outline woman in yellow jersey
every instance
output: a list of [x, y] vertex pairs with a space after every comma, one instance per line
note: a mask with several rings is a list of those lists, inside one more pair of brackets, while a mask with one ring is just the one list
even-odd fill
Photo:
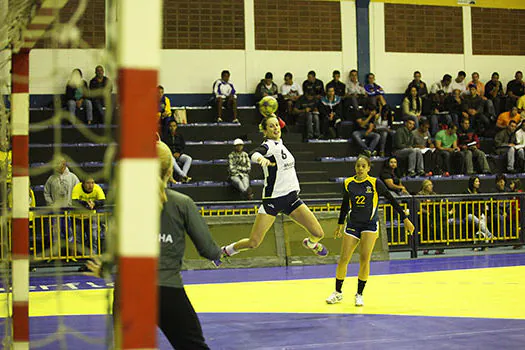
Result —
[[[334, 304], [343, 301], [342, 287], [347, 271], [347, 266], [356, 247], [360, 242], [360, 265], [358, 277], [358, 289], [355, 298], [355, 306], [364, 306], [362, 294], [370, 271], [370, 260], [374, 245], [378, 235], [378, 215], [377, 210], [379, 202], [379, 196], [383, 196], [391, 203], [395, 210], [403, 219], [406, 230], [411, 234], [414, 230], [414, 226], [402, 208], [386, 187], [382, 181], [369, 175], [371, 164], [369, 157], [361, 155], [357, 160], [355, 167], [356, 175], [344, 180], [344, 195], [337, 228], [335, 232], [335, 238], [343, 237], [342, 248], [336, 271], [336, 290], [325, 300], [329, 304]], [[345, 219], [348, 220], [345, 228]]]

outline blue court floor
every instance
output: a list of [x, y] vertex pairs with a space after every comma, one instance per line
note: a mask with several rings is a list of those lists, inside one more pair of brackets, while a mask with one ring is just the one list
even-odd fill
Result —
[[[227, 269], [183, 272], [187, 291], [199, 315], [207, 341], [212, 349], [364, 349], [525, 349], [525, 254], [508, 254], [376, 262], [372, 264], [371, 275], [365, 291], [365, 306], [359, 309], [352, 304], [356, 286], [357, 264], [350, 265], [343, 291], [346, 297], [341, 304], [327, 305], [324, 300], [333, 290], [335, 265], [279, 268]], [[110, 302], [103, 295], [109, 295], [111, 286], [103, 281], [82, 276], [64, 276], [60, 283], [51, 277], [31, 278], [31, 348], [52, 349], [107, 349], [111, 319], [105, 312]], [[159, 331], [159, 349], [171, 349], [169, 345]]]

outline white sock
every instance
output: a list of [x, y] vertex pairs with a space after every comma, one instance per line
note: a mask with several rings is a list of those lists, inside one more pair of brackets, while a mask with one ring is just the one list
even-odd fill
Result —
[[225, 250], [228, 256], [232, 256], [238, 253], [239, 253], [236, 249], [235, 251], [234, 244], [236, 243], [232, 243], [232, 244], [225, 246]]

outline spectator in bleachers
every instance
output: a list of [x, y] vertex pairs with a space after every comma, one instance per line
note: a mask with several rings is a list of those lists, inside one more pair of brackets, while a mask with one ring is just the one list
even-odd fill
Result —
[[393, 141], [393, 139], [395, 132], [393, 129], [394, 113], [383, 113], [379, 116], [376, 116], [375, 127], [375, 131], [380, 135], [379, 154], [380, 157], [384, 157], [386, 153], [386, 148], [387, 142], [389, 138]]
[[79, 183], [78, 177], [68, 169], [66, 161], [64, 158], [58, 158], [55, 163], [55, 173], [49, 177], [44, 186], [44, 196], [47, 206], [52, 206], [57, 208], [68, 207], [72, 207], [72, 191], [75, 185]]
[[482, 98], [478, 94], [476, 85], [470, 85], [469, 88], [470, 94], [465, 95], [463, 99], [463, 112], [462, 114], [463, 118], [469, 118], [473, 127], [479, 135], [483, 135], [490, 125], [490, 119], [484, 114], [483, 109], [483, 102]]
[[439, 131], [440, 127], [439, 125], [443, 125], [445, 126], [451, 123], [458, 125], [458, 121], [463, 114], [463, 98], [459, 89], [454, 89], [452, 93], [446, 96], [444, 102], [444, 108], [443, 112], [438, 114], [436, 119], [433, 115], [431, 119], [432, 133], [434, 136]]
[[515, 73], [515, 79], [508, 82], [507, 87], [506, 94], [507, 92], [507, 98], [506, 109], [509, 110], [513, 107], [517, 105], [517, 102], [520, 97], [525, 95], [525, 83], [523, 80], [523, 74], [520, 70]]
[[307, 80], [304, 81], [302, 85], [302, 89], [304, 94], [308, 94], [313, 95], [316, 101], [319, 101], [325, 94], [324, 87], [324, 83], [320, 80], [316, 78], [316, 74], [315, 71], [310, 71], [307, 76]]
[[444, 110], [444, 105], [445, 99], [452, 91], [451, 82], [452, 78], [449, 74], [445, 74], [441, 81], [434, 83], [431, 87], [430, 94], [430, 98], [432, 101], [432, 110], [435, 114], [439, 112]]
[[[488, 230], [487, 225], [487, 219], [485, 213], [487, 209], [486, 205], [480, 204], [482, 205], [466, 205], [462, 208], [465, 210], [464, 218], [465, 216], [467, 224], [468, 222], [467, 229], [471, 226], [472, 221], [477, 229], [478, 230], [474, 233], [478, 236], [488, 237], [492, 237], [492, 233]], [[468, 187], [465, 193], [468, 194], [479, 194], [481, 182], [479, 176], [471, 176], [468, 183]], [[485, 247], [476, 247], [472, 249], [475, 251], [481, 251], [485, 250]]]
[[387, 187], [390, 192], [395, 196], [405, 195], [409, 195], [409, 193], [404, 185], [403, 185], [399, 175], [399, 170], [398, 165], [397, 158], [392, 156], [385, 160], [381, 174], [380, 178], [384, 183]]
[[375, 83], [375, 76], [372, 72], [367, 75], [367, 81], [364, 87], [368, 97], [369, 103], [370, 103], [379, 108], [379, 113], [381, 113], [382, 108], [386, 105], [386, 101], [384, 97], [385, 92], [381, 86]]
[[519, 127], [515, 134], [516, 140], [516, 149], [521, 149], [525, 148], [525, 122], [522, 122]]
[[89, 87], [92, 101], [96, 113], [100, 119], [101, 122], [105, 122], [104, 121], [106, 102], [104, 98], [106, 94], [111, 97], [112, 88], [112, 84], [110, 79], [104, 74], [104, 68], [99, 64], [95, 69], [95, 76], [90, 81]]
[[171, 101], [164, 93], [164, 89], [162, 85], [157, 86], [159, 103], [158, 113], [157, 114], [161, 128], [161, 132], [165, 132], [169, 123], [172, 119]]
[[176, 120], [171, 120], [169, 124], [169, 128], [168, 132], [164, 133], [162, 140], [170, 149], [172, 153], [174, 160], [174, 174], [176, 174], [179, 180], [186, 183], [192, 180], [188, 175], [192, 162], [192, 158], [188, 155], [184, 153], [185, 149], [185, 141], [182, 134], [177, 131], [178, 127]]
[[[467, 87], [468, 86], [474, 85], [476, 86], [477, 94], [482, 98], [483, 104], [483, 110], [484, 114], [493, 119], [496, 115], [495, 108], [491, 100], [485, 97], [485, 86], [479, 79], [479, 73], [475, 72], [473, 73], [472, 74], [472, 81], [468, 83]], [[469, 91], [466, 93], [468, 94], [471, 92]]]
[[89, 98], [90, 93], [88, 87], [87, 82], [83, 78], [81, 70], [77, 68], [72, 71], [70, 78], [67, 83], [66, 88], [65, 98], [67, 102], [68, 109], [71, 115], [76, 115], [76, 110], [82, 108], [85, 110], [86, 122], [90, 125], [93, 121], [93, 108], [91, 100]]
[[[97, 209], [100, 209], [105, 203], [106, 197], [104, 192], [100, 186], [96, 184], [92, 176], [87, 176], [82, 182], [75, 185], [72, 191], [72, 199], [77, 205], [90, 211], [90, 214], [95, 214]], [[98, 228], [100, 225], [99, 219], [97, 215], [93, 215], [90, 220], [90, 216], [82, 216], [77, 224], [77, 242], [81, 244], [82, 238], [78, 236], [82, 229], [82, 222], [83, 220], [84, 233], [84, 244], [92, 249], [87, 255], [97, 255], [101, 253], [98, 250], [99, 245]], [[91, 227], [91, 246], [90, 244], [89, 227]], [[100, 239], [104, 238], [103, 237], [102, 227], [101, 226]]]
[[341, 74], [339, 70], [334, 70], [333, 73], [333, 80], [332, 80], [328, 83], [327, 83], [325, 91], [328, 92], [329, 87], [333, 87], [335, 92], [335, 95], [340, 97], [342, 98], [345, 96], [346, 92], [346, 85], [340, 80]]
[[368, 157], [372, 156], [376, 154], [376, 148], [380, 140], [380, 136], [375, 130], [375, 122], [378, 118], [378, 114], [374, 105], [366, 104], [362, 112], [360, 112], [357, 119], [356, 118], [355, 130], [352, 134], [354, 141]]
[[431, 135], [429, 131], [430, 123], [427, 119], [422, 119], [420, 124], [418, 128], [412, 131], [412, 133], [414, 136], [415, 146], [420, 149], [423, 154], [425, 173], [426, 176], [432, 176], [432, 166], [434, 162], [434, 158], [435, 146], [432, 140]]
[[345, 117], [346, 120], [350, 119], [347, 112], [351, 106], [356, 113], [358, 110], [360, 105], [364, 104], [366, 92], [362, 84], [358, 80], [358, 71], [354, 69], [349, 72], [349, 80], [346, 86], [347, 87], [346, 92], [344, 103]]
[[459, 164], [464, 164], [463, 158], [459, 148], [457, 144], [457, 126], [454, 124], [450, 124], [446, 130], [442, 130], [437, 133], [435, 140], [437, 152], [436, 154], [437, 160], [437, 173], [442, 175], [446, 177], [450, 176], [451, 168], [451, 158], [454, 156], [461, 159], [459, 159]]
[[415, 139], [412, 132], [415, 127], [415, 121], [408, 119], [403, 127], [397, 129], [394, 138], [394, 154], [398, 159], [403, 158], [408, 159], [408, 176], [413, 177], [417, 175], [421, 176], [425, 174], [424, 168], [423, 155], [421, 149], [416, 146]]
[[255, 99], [258, 103], [263, 97], [270, 96], [276, 99], [278, 98], [278, 92], [279, 90], [277, 85], [273, 81], [273, 74], [270, 72], [266, 72], [264, 79], [262, 79], [257, 86], [255, 92]]
[[475, 162], [478, 173], [490, 174], [491, 172], [485, 153], [480, 148], [480, 142], [478, 136], [470, 125], [470, 121], [468, 118], [464, 118], [461, 123], [457, 133], [458, 139], [458, 145], [465, 160], [466, 174], [471, 175], [475, 174], [474, 162]]
[[326, 96], [323, 97], [318, 105], [319, 112], [319, 116], [321, 121], [322, 129], [323, 134], [326, 139], [332, 139], [340, 136], [340, 132], [339, 131], [342, 119], [342, 102], [341, 97], [336, 94], [334, 86], [327, 86], [326, 92]]
[[[434, 218], [435, 212], [436, 211], [429, 209], [433, 207], [423, 206], [421, 211], [422, 215], [422, 221], [423, 225], [421, 233], [426, 236], [430, 239], [437, 240], [444, 238], [442, 237], [435, 237], [441, 233], [439, 227], [434, 228], [434, 224], [441, 225], [442, 228], [446, 223], [446, 217], [444, 218], [440, 215], [436, 218]], [[428, 178], [422, 182], [421, 190], [416, 194], [423, 196], [433, 196], [437, 195], [433, 188], [433, 183]], [[435, 249], [435, 255], [439, 255], [444, 254], [444, 249]], [[430, 250], [426, 249], [423, 252], [424, 255], [428, 255]], [[422, 202], [431, 203], [432, 201], [431, 199], [427, 199]], [[453, 216], [453, 210], [450, 210], [449, 214]]]
[[320, 125], [318, 105], [314, 95], [312, 93], [308, 93], [304, 92], [306, 93], [296, 102], [294, 109], [294, 113], [298, 118], [302, 119], [301, 121], [305, 123], [305, 139], [319, 138], [320, 134]]
[[303, 95], [302, 87], [297, 83], [293, 81], [293, 76], [291, 72], [287, 72], [284, 77], [284, 84], [280, 88], [280, 93], [283, 101], [284, 101], [286, 108], [287, 116], [291, 116], [293, 111], [293, 106], [296, 101]]
[[243, 197], [249, 200], [253, 199], [253, 192], [250, 186], [250, 180], [251, 162], [248, 154], [243, 150], [244, 146], [243, 140], [238, 138], [234, 140], [234, 151], [231, 152], [228, 157], [229, 165], [228, 169], [230, 181], [233, 187], [239, 191]]
[[498, 128], [502, 129], [506, 128], [511, 120], [515, 121], [518, 125], [519, 125], [524, 118], [518, 111], [518, 109], [515, 105], [510, 111], [504, 112], [499, 115], [497, 120], [496, 125]]
[[222, 114], [222, 110], [223, 106], [232, 110], [234, 123], [239, 123], [238, 117], [237, 102], [237, 98], [236, 91], [232, 82], [230, 82], [230, 72], [227, 70], [223, 70], [221, 73], [221, 78], [216, 80], [213, 85], [213, 90], [215, 102], [217, 110], [217, 117], [216, 122], [223, 122]]
[[[494, 139], [496, 150], [496, 154], [501, 155], [506, 155], [507, 161], [507, 173], [515, 173], [516, 169], [515, 164], [518, 163], [522, 167], [525, 160], [525, 156], [524, 149], [516, 147], [517, 141], [515, 132], [517, 127], [517, 123], [513, 120], [511, 120], [506, 128], [502, 130], [497, 133]], [[516, 163], [516, 157], [519, 160]]]
[[415, 87], [411, 87], [408, 93], [403, 100], [402, 107], [404, 120], [410, 119], [414, 121], [416, 129], [419, 125], [419, 123], [422, 113], [422, 99], [418, 95], [418, 89]]
[[505, 96], [503, 86], [499, 79], [499, 73], [495, 72], [491, 75], [491, 80], [485, 84], [485, 92], [484, 97], [491, 101], [494, 107], [495, 114], [498, 115], [501, 113], [501, 106], [502, 100]]
[[426, 99], [428, 96], [428, 89], [426, 83], [424, 83], [421, 79], [421, 74], [419, 71], [415, 71], [413, 75], [413, 79], [409, 84], [405, 92], [405, 93], [408, 97], [412, 88], [415, 87], [417, 90], [418, 96], [423, 99]]
[[463, 71], [459, 71], [457, 77], [451, 83], [451, 90], [458, 89], [461, 91], [462, 95], [463, 94], [467, 93], [468, 89], [467, 83], [465, 79], [466, 79], [466, 73]]
[[[3, 137], [0, 141], [0, 183], [4, 181], [8, 184], [11, 183], [12, 177], [12, 149], [11, 151], [8, 137]], [[4, 198], [0, 198], [0, 202], [1, 200]]]

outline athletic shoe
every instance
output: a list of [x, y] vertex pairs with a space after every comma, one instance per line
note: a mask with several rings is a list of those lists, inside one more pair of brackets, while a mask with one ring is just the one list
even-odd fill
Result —
[[318, 242], [316, 244], [312, 249], [307, 243], [309, 239], [307, 238], [305, 238], [302, 243], [305, 248], [313, 251], [314, 253], [315, 254], [321, 257], [324, 257], [328, 255], [328, 251], [324, 245]]
[[326, 299], [326, 303], [329, 304], [335, 304], [341, 302], [343, 299], [343, 293], [340, 293], [336, 291], [335, 291]]
[[229, 256], [226, 251], [225, 247], [224, 245], [221, 249], [222, 253], [219, 259], [213, 260], [212, 261], [213, 265], [215, 265], [215, 267], [219, 267], [223, 262], [223, 260], [228, 258]]
[[364, 306], [364, 302], [363, 297], [361, 294], [356, 294], [355, 297], [355, 306], [362, 307], [360, 306]]

